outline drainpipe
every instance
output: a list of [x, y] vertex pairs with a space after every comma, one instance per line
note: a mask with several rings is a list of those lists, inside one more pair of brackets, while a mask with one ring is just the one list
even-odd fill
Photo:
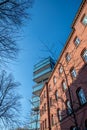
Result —
[[48, 116], [48, 124], [49, 128], [48, 126], [49, 130], [51, 130], [51, 126], [50, 115], [50, 109], [49, 98], [49, 94], [48, 87], [48, 83], [44, 84], [46, 85], [47, 97], [47, 104]]
[[72, 110], [72, 112], [74, 120], [75, 126], [77, 129], [78, 130], [78, 128], [79, 130], [77, 121], [76, 116], [74, 111], [73, 104], [71, 94], [70, 87], [68, 86], [68, 82], [67, 75], [66, 74], [63, 66], [62, 63], [59, 63], [63, 69], [64, 75], [66, 80], [66, 84], [68, 88], [69, 98], [70, 96], [70, 102]]

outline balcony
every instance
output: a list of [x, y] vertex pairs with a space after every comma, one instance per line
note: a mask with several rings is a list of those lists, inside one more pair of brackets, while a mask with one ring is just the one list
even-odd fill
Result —
[[44, 80], [45, 79], [49, 78], [49, 76], [52, 70], [51, 66], [50, 68], [48, 68], [44, 70], [37, 74], [34, 74], [33, 79], [33, 81], [37, 82], [37, 83]]
[[40, 119], [40, 114], [35, 113], [37, 114], [32, 115], [32, 122], [39, 121]]
[[49, 58], [46, 58], [42, 60], [38, 63], [34, 65], [34, 72], [35, 72], [44, 67], [45, 66], [49, 65], [50, 64], [51, 65], [52, 63], [54, 67], [55, 63], [54, 61], [51, 57], [47, 57]]
[[50, 64], [50, 61], [45, 61], [44, 63], [40, 63], [42, 64], [34, 68], [34, 72], [35, 72], [44, 67], [44, 66], [48, 66], [46, 65]]
[[38, 100], [37, 102], [33, 102], [32, 110], [38, 112], [39, 111], [39, 107], [40, 103]]
[[39, 84], [38, 84], [34, 86], [33, 87], [33, 94], [39, 96], [41, 90], [44, 84], [44, 82]]
[[32, 102], [35, 102], [40, 100], [41, 99], [37, 96], [33, 96], [32, 98]]

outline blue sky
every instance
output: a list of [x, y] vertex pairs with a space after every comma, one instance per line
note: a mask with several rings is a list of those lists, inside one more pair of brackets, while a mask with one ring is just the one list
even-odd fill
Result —
[[32, 82], [33, 74], [33, 67], [41, 58], [49, 56], [49, 54], [46, 50], [45, 46], [41, 43], [43, 42], [44, 43], [51, 48], [54, 53], [54, 57], [59, 57], [61, 51], [63, 47], [60, 43], [59, 41], [61, 41], [64, 45], [66, 41], [71, 30], [71, 28], [72, 22], [78, 9], [81, 2], [81, 0], [39, 0], [35, 0], [35, 2], [32, 9], [28, 10], [30, 11], [32, 20], [27, 20], [25, 24], [26, 26], [21, 29], [20, 35], [22, 34], [23, 37], [18, 41], [18, 43], [21, 49], [17, 62], [10, 64], [9, 71], [12, 72], [16, 80], [20, 82], [21, 84], [20, 88], [18, 89], [19, 93], [23, 96], [22, 102], [23, 108], [23, 114], [29, 113], [27, 112], [30, 111], [30, 106], [31, 106], [28, 101], [28, 99], [31, 99], [32, 93], [32, 87], [34, 84], [33, 80]]

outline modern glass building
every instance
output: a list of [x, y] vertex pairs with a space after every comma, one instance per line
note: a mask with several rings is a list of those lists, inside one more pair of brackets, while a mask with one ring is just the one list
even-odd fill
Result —
[[35, 85], [31, 88], [33, 88], [32, 97], [32, 109], [31, 122], [30, 122], [32, 130], [39, 130], [40, 128], [40, 122], [39, 124], [40, 117], [39, 110], [40, 100], [39, 96], [42, 88], [44, 85], [44, 84], [48, 79], [53, 69], [55, 64], [54, 60], [50, 57], [46, 58], [42, 60], [36, 64], [34, 65], [33, 76], [33, 80], [35, 83]]

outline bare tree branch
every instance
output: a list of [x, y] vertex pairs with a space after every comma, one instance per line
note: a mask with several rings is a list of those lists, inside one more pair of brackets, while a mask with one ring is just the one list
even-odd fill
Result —
[[0, 76], [0, 124], [2, 124], [6, 126], [12, 125], [16, 124], [15, 125], [19, 123], [19, 118], [18, 120], [21, 105], [19, 100], [20, 100], [21, 97], [17, 94], [16, 93], [15, 89], [20, 85], [18, 82], [15, 82], [11, 74], [8, 75], [8, 77], [5, 71], [2, 71], [1, 75]]
[[17, 39], [16, 35], [18, 35], [18, 32], [21, 27], [24, 23], [26, 18], [29, 18], [30, 20], [30, 16], [29, 11], [26, 10], [30, 8], [31, 8], [33, 3], [33, 0], [1, 0], [0, 3], [0, 62], [3, 63], [7, 63], [10, 61], [8, 60], [13, 60], [17, 58], [17, 55], [19, 51], [19, 48], [16, 41]]

